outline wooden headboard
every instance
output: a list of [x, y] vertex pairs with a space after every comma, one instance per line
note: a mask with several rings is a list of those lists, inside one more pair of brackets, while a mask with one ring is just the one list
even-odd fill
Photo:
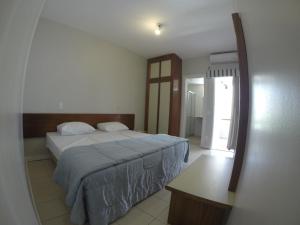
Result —
[[24, 113], [23, 116], [23, 134], [24, 138], [45, 137], [47, 132], [54, 132], [57, 130], [56, 126], [64, 122], [70, 122], [75, 121], [88, 123], [94, 127], [96, 127], [97, 123], [102, 122], [108, 122], [115, 121], [122, 122], [132, 130], [134, 129], [134, 114], [68, 114], [46, 113]]

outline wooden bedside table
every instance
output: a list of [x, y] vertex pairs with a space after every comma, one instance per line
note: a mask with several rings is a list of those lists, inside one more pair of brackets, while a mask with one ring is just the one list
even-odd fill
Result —
[[168, 185], [167, 184], [166, 189], [172, 192], [171, 201], [168, 219], [168, 223], [172, 225], [221, 225], [225, 224], [234, 203], [235, 193], [227, 191], [233, 163], [233, 158], [228, 158], [208, 156], [203, 155], [199, 158]]

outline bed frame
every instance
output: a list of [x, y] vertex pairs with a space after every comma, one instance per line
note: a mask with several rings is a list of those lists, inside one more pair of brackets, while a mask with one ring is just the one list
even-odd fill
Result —
[[111, 122], [113, 121], [120, 122], [126, 125], [130, 130], [134, 130], [134, 122], [135, 114], [72, 114], [50, 113], [23, 113], [23, 138], [45, 137], [47, 132], [54, 132], [57, 130], [56, 126], [64, 122], [70, 122], [75, 121], [84, 122], [89, 124], [94, 127], [96, 127], [97, 123], [102, 122]]

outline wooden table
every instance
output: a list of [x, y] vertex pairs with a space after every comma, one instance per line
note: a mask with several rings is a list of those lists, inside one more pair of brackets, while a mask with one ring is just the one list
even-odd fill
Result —
[[168, 185], [167, 184], [166, 189], [172, 192], [171, 201], [168, 219], [168, 223], [172, 225], [222, 225], [226, 223], [229, 214], [234, 203], [235, 193], [227, 191], [233, 164], [233, 159], [231, 158], [203, 155], [184, 171]]

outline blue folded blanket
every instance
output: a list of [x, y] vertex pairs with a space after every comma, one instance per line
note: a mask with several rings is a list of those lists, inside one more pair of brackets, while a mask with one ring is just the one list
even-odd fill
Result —
[[[123, 163], [130, 163], [130, 161], [141, 158], [146, 159], [148, 155], [150, 155], [172, 147], [181, 143], [183, 147], [184, 157], [182, 160], [187, 161], [188, 157], [188, 148], [187, 139], [166, 135], [152, 135], [147, 137], [139, 138], [129, 139], [86, 146], [73, 147], [63, 152], [58, 162], [54, 175], [55, 182], [62, 186], [66, 194], [66, 203], [69, 207], [73, 208], [79, 198], [82, 198], [82, 191], [80, 191], [83, 180], [90, 175], [97, 172], [106, 170], [107, 168], [119, 165]], [[72, 222], [76, 224], [83, 224], [88, 219], [84, 212], [79, 213], [78, 215], [75, 215]], [[149, 159], [147, 163], [144, 159], [144, 166], [151, 166], [151, 157]], [[84, 205], [79, 208], [85, 211], [87, 210]], [[104, 185], [99, 182], [98, 186]], [[82, 214], [83, 216], [79, 218], [77, 217]], [[96, 224], [106, 224], [100, 222]], [[79, 206], [74, 207], [78, 209]], [[71, 219], [72, 217], [72, 211], [71, 213]]]

